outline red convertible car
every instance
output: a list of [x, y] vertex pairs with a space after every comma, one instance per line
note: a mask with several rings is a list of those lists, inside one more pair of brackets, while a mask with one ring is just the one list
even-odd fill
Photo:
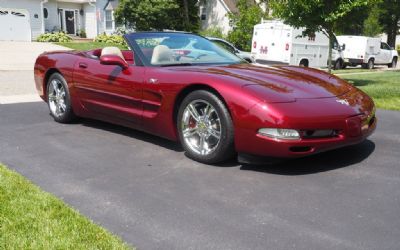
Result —
[[94, 118], [140, 130], [172, 140], [180, 141], [188, 156], [195, 160], [211, 164], [220, 162], [237, 155], [244, 161], [255, 156], [284, 158], [301, 157], [361, 142], [375, 130], [376, 122], [374, 103], [369, 96], [338, 77], [315, 69], [289, 66], [263, 67], [248, 63], [204, 38], [195, 34], [179, 32], [141, 32], [124, 35], [130, 50], [122, 51], [114, 47], [84, 51], [55, 52], [45, 53], [38, 57], [34, 68], [36, 87], [42, 99], [48, 103], [51, 114], [56, 122], [67, 123], [78, 117]]

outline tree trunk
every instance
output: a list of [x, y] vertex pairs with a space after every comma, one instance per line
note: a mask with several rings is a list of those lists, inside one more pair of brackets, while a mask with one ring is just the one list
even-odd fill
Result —
[[328, 30], [329, 37], [329, 41], [328, 58], [328, 72], [331, 73], [332, 69], [332, 49], [333, 41], [335, 36], [333, 32], [329, 31]]
[[183, 0], [184, 13], [185, 27], [185, 28], [188, 32], [190, 20], [189, 19], [189, 13], [188, 0]]
[[[392, 27], [391, 28], [391, 29], [387, 31], [387, 42], [389, 46], [394, 47], [395, 47], [396, 36], [397, 30]], [[397, 28], [397, 24], [396, 26], [393, 27]]]

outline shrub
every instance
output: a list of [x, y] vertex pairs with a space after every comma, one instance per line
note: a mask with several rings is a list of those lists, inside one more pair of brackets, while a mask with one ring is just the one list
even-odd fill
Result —
[[112, 44], [116, 44], [124, 46], [126, 46], [126, 43], [123, 37], [119, 35], [108, 35], [104, 33], [97, 36], [94, 41], [96, 42]]
[[73, 39], [64, 33], [62, 32], [56, 32], [54, 33], [49, 33], [41, 34], [37, 39], [38, 42], [69, 42]]
[[400, 55], [400, 45], [397, 45], [397, 50], [399, 57]]
[[225, 39], [226, 37], [223, 33], [221, 28], [217, 27], [211, 27], [211, 28], [204, 30], [200, 31], [199, 34], [205, 37], [209, 37], [220, 38]]
[[80, 30], [79, 32], [79, 36], [82, 38], [86, 38], [87, 36], [86, 32], [84, 31], [86, 30]]

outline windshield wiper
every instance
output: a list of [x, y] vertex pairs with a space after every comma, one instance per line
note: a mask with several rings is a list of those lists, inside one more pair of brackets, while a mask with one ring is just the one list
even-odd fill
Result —
[[163, 67], [178, 66], [191, 66], [194, 64], [190, 63], [173, 63], [171, 64], [163, 64], [158, 66]]

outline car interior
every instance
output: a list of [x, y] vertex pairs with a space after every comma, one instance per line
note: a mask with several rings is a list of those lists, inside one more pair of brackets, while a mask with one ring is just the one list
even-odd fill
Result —
[[115, 55], [120, 57], [124, 60], [129, 64], [133, 64], [134, 62], [134, 60], [133, 51], [129, 50], [120, 50], [119, 48], [115, 47], [106, 47], [102, 49], [98, 49], [87, 51], [86, 54], [87, 56], [93, 59], [99, 60], [100, 57], [106, 55]]

